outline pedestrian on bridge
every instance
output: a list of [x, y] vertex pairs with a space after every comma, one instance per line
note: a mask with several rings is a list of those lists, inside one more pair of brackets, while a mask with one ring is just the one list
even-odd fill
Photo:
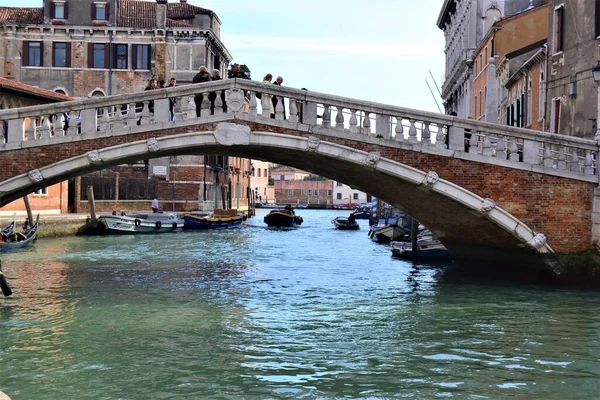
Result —
[[[193, 77], [192, 83], [200, 83], [209, 82], [212, 80], [211, 75], [208, 70], [205, 66], [201, 66], [198, 73]], [[194, 100], [195, 100], [197, 117], [200, 117], [201, 111], [201, 104], [204, 98], [203, 94], [202, 93], [195, 95]]]
[[[272, 96], [272, 104], [273, 108], [271, 114], [271, 118], [276, 118], [276, 107], [278, 103], [278, 96]], [[280, 76], [278, 76], [273, 84], [281, 86], [283, 82], [283, 78]], [[283, 102], [283, 97], [282, 99], [283, 113], [283, 117], [284, 121], [286, 119], [285, 114], [285, 105]]]

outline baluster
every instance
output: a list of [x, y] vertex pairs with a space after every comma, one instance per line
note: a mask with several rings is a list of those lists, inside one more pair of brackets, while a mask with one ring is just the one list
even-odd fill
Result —
[[468, 152], [472, 154], [479, 154], [479, 140], [478, 131], [471, 131], [471, 136], [469, 140], [469, 150]]
[[344, 122], [343, 107], [341, 106], [337, 106], [337, 112], [335, 120], [336, 122], [336, 129], [343, 130], [344, 130]]
[[50, 124], [49, 116], [44, 116], [42, 117], [41, 118], [41, 122], [39, 127], [37, 127], [36, 132], [35, 138], [38, 139], [45, 139], [50, 138], [51, 127]]
[[69, 136], [73, 136], [78, 134], [78, 123], [79, 125], [78, 116], [79, 114], [75, 111], [72, 110], [68, 112], [68, 122], [67, 135]]
[[577, 172], [581, 172], [580, 167], [577, 151], [574, 149], [573, 149], [571, 154], [571, 158], [569, 168], [570, 171]]
[[446, 140], [447, 130], [446, 126], [442, 125], [436, 124], [437, 129], [436, 133], [435, 142], [435, 147], [437, 148], [446, 149]]
[[492, 146], [489, 133], [484, 133], [483, 144], [482, 151], [482, 155], [489, 157], [491, 157], [492, 153]]
[[5, 138], [7, 137], [7, 133], [5, 129], [5, 121], [1, 120], [0, 121], [0, 144], [4, 144], [8, 142], [7, 141]]
[[182, 110], [181, 119], [185, 119], [189, 120], [192, 119], [197, 118], [197, 107], [195, 99], [195, 96], [184, 96], [188, 99], [182, 103]]
[[431, 137], [430, 126], [429, 128], [430, 123], [424, 121], [423, 123], [422, 136], [421, 141], [424, 146], [431, 146]]
[[586, 153], [584, 163], [584, 174], [587, 175], [592, 175], [594, 174], [593, 163], [593, 157], [590, 150], [586, 150]]
[[102, 110], [102, 113], [99, 124], [98, 124], [100, 128], [100, 131], [104, 132], [110, 130], [110, 118], [108, 112], [108, 107], [104, 107]]
[[126, 120], [127, 125], [128, 127], [132, 127], [137, 125], [136, 107], [136, 103], [130, 103], [128, 109]]
[[54, 125], [54, 135], [57, 136], [66, 136], [66, 129], [65, 118], [66, 118], [64, 113], [59, 113], [61, 114], [56, 115], [56, 121]]
[[262, 114], [261, 114], [263, 118], [270, 118], [272, 105], [271, 96], [265, 93], [261, 93], [261, 102]]
[[358, 126], [357, 128], [358, 122], [356, 114], [357, 111], [355, 109], [351, 109], [351, 116], [349, 122], [349, 131], [352, 133], [357, 133], [358, 131]]
[[554, 165], [554, 159], [553, 161], [552, 156], [551, 145], [547, 142], [544, 147], [543, 156], [543, 166], [548, 168], [552, 168]]
[[214, 103], [214, 115], [222, 115], [223, 113], [223, 102], [221, 96], [222, 91], [216, 91], [216, 97]]
[[257, 106], [256, 93], [254, 92], [249, 92], [250, 99], [249, 102], [249, 115], [257, 115]]
[[371, 123], [370, 119], [369, 112], [365, 112], [365, 116], [363, 120], [362, 127], [362, 133], [366, 135], [370, 135], [371, 133]]
[[563, 146], [560, 146], [557, 157], [557, 169], [562, 170], [566, 170], [567, 168], [565, 149]]
[[113, 130], [119, 131], [123, 128], [124, 124], [123, 122], [122, 107], [121, 105], [118, 105], [114, 107], [114, 113], [112, 127]]
[[150, 118], [149, 101], [144, 101], [143, 103], [143, 107], [142, 112], [140, 125], [147, 125], [151, 123]]
[[518, 147], [515, 139], [512, 139], [511, 142], [509, 149], [509, 160], [511, 161], [518, 162], [520, 161], [518, 151]]
[[290, 98], [289, 101], [289, 116], [288, 120], [293, 123], [297, 123], [298, 121], [298, 112], [297, 101], [294, 99]]
[[[173, 117], [173, 121], [178, 121], [187, 119], [187, 115], [190, 104], [190, 99], [194, 100], [192, 96], [185, 95], [178, 98], [174, 108]], [[194, 102], [194, 118], [196, 113], [195, 106]]]
[[201, 111], [200, 116], [204, 118], [204, 117], [208, 117], [210, 114], [210, 101], [208, 97], [210, 93], [202, 93], [203, 99], [202, 97], [201, 106]]
[[413, 119], [409, 119], [409, 123], [410, 125], [408, 135], [408, 142], [412, 144], [414, 144], [418, 143], [417, 132], [415, 124], [417, 122]]
[[400, 142], [404, 141], [404, 135], [403, 137], [404, 131], [404, 129], [402, 123], [402, 118], [400, 117], [396, 117], [397, 121], [397, 123], [395, 129], [395, 140]]
[[498, 140], [496, 146], [496, 151], [494, 156], [499, 159], [506, 160], [507, 156], [505, 141], [504, 137], [502, 136], [498, 136]]
[[284, 120], [285, 118], [284, 101], [284, 97], [282, 96], [277, 96], [277, 103], [275, 109], [275, 119], [279, 121]]
[[330, 106], [325, 104], [323, 105], [324, 109], [322, 117], [322, 126], [325, 128], [330, 128], [331, 126], [331, 121]]

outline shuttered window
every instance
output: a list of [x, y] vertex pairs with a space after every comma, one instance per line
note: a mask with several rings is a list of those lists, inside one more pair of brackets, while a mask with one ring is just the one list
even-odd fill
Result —
[[132, 68], [142, 70], [150, 70], [151, 62], [151, 50], [150, 45], [138, 45], [134, 44], [132, 47]]
[[110, 4], [106, 3], [93, 3], [91, 6], [91, 19], [95, 21], [107, 21], [109, 20], [110, 10]]
[[88, 43], [88, 68], [108, 68], [109, 63], [109, 59], [108, 44], [102, 43]]
[[53, 67], [71, 67], [71, 43], [65, 42], [53, 42]]
[[50, 8], [50, 18], [53, 19], [68, 19], [68, 3], [62, 2], [52, 2]]
[[128, 69], [128, 44], [113, 44], [113, 64], [114, 62], [113, 68], [118, 69]]
[[43, 43], [40, 41], [25, 41], [23, 43], [22, 66], [43, 66]]
[[596, 38], [600, 37], [600, 0], [596, 0], [595, 3], [595, 36]]
[[564, 6], [561, 5], [555, 9], [554, 16], [554, 53], [557, 53], [563, 51], [563, 45], [564, 34], [563, 30], [564, 26]]

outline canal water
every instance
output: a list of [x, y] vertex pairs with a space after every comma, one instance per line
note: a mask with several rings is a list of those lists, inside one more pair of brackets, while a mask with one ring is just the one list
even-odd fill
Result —
[[454, 278], [447, 265], [418, 265], [392, 258], [388, 246], [375, 244], [367, 238], [367, 221], [360, 220], [360, 231], [335, 231], [330, 221], [342, 211], [298, 210], [305, 223], [297, 229], [282, 231], [266, 229], [262, 220], [267, 210], [262, 210], [241, 229], [227, 232], [186, 232], [156, 236], [80, 237], [38, 240], [33, 247], [0, 256], [15, 296], [0, 299], [0, 389], [15, 399], [326, 399], [341, 398], [386, 399], [392, 398], [521, 399], [595, 399], [600, 389], [600, 295], [596, 292], [524, 283]]

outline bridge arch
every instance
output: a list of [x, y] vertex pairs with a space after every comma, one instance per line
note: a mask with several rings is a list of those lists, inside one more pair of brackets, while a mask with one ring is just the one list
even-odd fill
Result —
[[38, 189], [73, 177], [136, 160], [178, 155], [221, 154], [266, 160], [296, 167], [349, 184], [404, 209], [432, 230], [459, 260], [490, 260], [490, 251], [496, 252], [495, 258], [502, 263], [542, 267], [547, 270], [546, 256], [554, 252], [543, 235], [532, 230], [523, 222], [498, 206], [491, 199], [485, 199], [466, 189], [440, 178], [435, 171], [424, 171], [384, 157], [375, 152], [367, 152], [324, 140], [316, 136], [299, 136], [263, 131], [252, 131], [248, 125], [221, 122], [214, 130], [179, 134], [127, 143], [95, 150], [21, 174], [0, 183], [0, 206]]

